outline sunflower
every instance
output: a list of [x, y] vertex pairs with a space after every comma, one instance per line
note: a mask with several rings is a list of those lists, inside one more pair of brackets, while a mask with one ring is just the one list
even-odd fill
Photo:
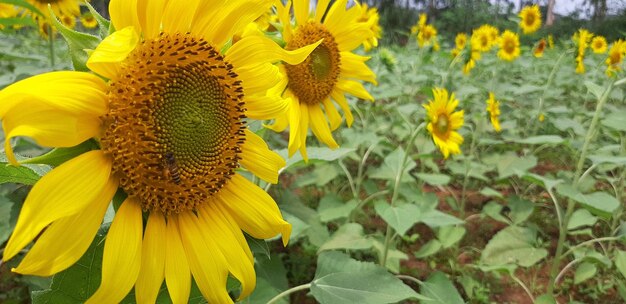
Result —
[[73, 29], [76, 25], [76, 17], [72, 15], [62, 15], [60, 18], [61, 23], [66, 27], [70, 29]]
[[379, 23], [380, 16], [376, 7], [368, 7], [367, 3], [360, 4], [357, 2], [355, 2], [358, 7], [359, 5], [361, 14], [357, 22], [363, 22], [368, 24], [371, 30], [374, 34], [374, 36], [368, 39], [363, 42], [364, 50], [368, 51], [378, 46], [378, 41], [381, 37], [382, 29]]
[[464, 110], [454, 111], [459, 102], [452, 93], [449, 95], [446, 89], [438, 88], [433, 88], [433, 93], [434, 99], [429, 101], [424, 107], [426, 109], [429, 122], [427, 128], [433, 137], [434, 142], [443, 154], [444, 158], [448, 158], [450, 154], [461, 154], [459, 145], [463, 143], [463, 137], [456, 131], [464, 124]]
[[55, 16], [75, 16], [75, 17], [80, 15], [80, 3], [83, 1], [77, 0], [28, 0], [26, 1], [39, 10], [46, 18], [41, 18], [40, 16], [35, 14], [31, 14], [35, 20], [40, 23], [46, 21], [44, 20], [50, 18], [49, 13], [48, 6], [49, 4]]
[[486, 109], [488, 113], [493, 127], [496, 132], [500, 132], [501, 131], [500, 122], [499, 124], [500, 107], [500, 103], [495, 98], [495, 96], [493, 92], [489, 92], [489, 97], [487, 101], [486, 100], [487, 105]]
[[502, 35], [500, 39], [500, 49], [497, 55], [502, 59], [508, 61], [512, 61], [520, 55], [520, 45], [519, 38], [517, 34], [510, 31], [506, 30]]
[[541, 20], [542, 16], [538, 5], [532, 5], [530, 6], [526, 6], [520, 11], [519, 16], [521, 19], [519, 25], [522, 29], [524, 34], [528, 34], [536, 32], [541, 26], [542, 21]]
[[606, 53], [608, 46], [607, 42], [605, 37], [601, 36], [595, 36], [592, 40], [590, 46], [594, 53], [598, 54], [602, 54]]
[[426, 25], [427, 21], [427, 15], [423, 13], [419, 15], [419, 17], [418, 22], [413, 26], [411, 28], [411, 34], [415, 34], [417, 33]]
[[458, 33], [455, 38], [455, 47], [451, 52], [452, 56], [455, 57], [459, 55], [465, 47], [467, 44], [467, 35], [464, 33]]
[[94, 16], [91, 13], [87, 12], [88, 13], [84, 13], [80, 18], [80, 21], [84, 28], [91, 29], [96, 27], [97, 25], [98, 27], [98, 22]]
[[546, 41], [545, 39], [541, 39], [537, 44], [535, 47], [533, 51], [533, 55], [537, 58], [539, 58], [543, 56], [544, 51], [546, 47]]
[[418, 46], [421, 48], [422, 47], [429, 46], [432, 44], [433, 46], [436, 45], [437, 31], [437, 29], [433, 26], [429, 24], [427, 24], [418, 32], [417, 37]]
[[[18, 13], [18, 12], [14, 5], [0, 3], [0, 18], [11, 18], [15, 17]], [[0, 30], [4, 29], [4, 25], [0, 24]]]
[[104, 244], [101, 284], [86, 303], [118, 303], [134, 286], [137, 303], [154, 303], [164, 279], [173, 303], [188, 303], [192, 277], [209, 303], [233, 303], [225, 288], [229, 273], [241, 283], [240, 299], [250, 294], [255, 286], [254, 259], [241, 230], [256, 238], [269, 238], [281, 233], [284, 245], [288, 241], [292, 227], [283, 219], [275, 202], [268, 194], [239, 173], [240, 166], [267, 182], [277, 183], [277, 171], [286, 164], [279, 155], [269, 150], [263, 139], [247, 129], [245, 119], [270, 119], [286, 110], [288, 101], [268, 91], [282, 80], [273, 62], [282, 60], [294, 65], [304, 60], [316, 45], [286, 52], [270, 39], [260, 36], [245, 37], [225, 51], [232, 34], [253, 21], [273, 4], [273, 0], [253, 0], [230, 2], [183, 1], [111, 0], [109, 10], [115, 32], [101, 42], [88, 58], [87, 65], [93, 72], [61, 71], [42, 74], [18, 82], [0, 91], [0, 114], [6, 136], [5, 151], [11, 164], [18, 165], [10, 145], [11, 139], [18, 136], [30, 137], [41, 145], [51, 147], [71, 147], [95, 137], [101, 148], [84, 153], [55, 168], [36, 183], [26, 198], [14, 231], [5, 248], [3, 259], [9, 260], [39, 235], [38, 239], [14, 271], [23, 274], [50, 276], [74, 264], [88, 248], [100, 226], [108, 205], [119, 186], [128, 195], [115, 214]]
[[473, 30], [472, 35], [470, 39], [470, 43], [475, 50], [482, 52], [486, 52], [490, 50], [493, 46], [497, 44], [498, 32], [497, 28], [490, 25], [483, 25], [478, 28]]
[[608, 58], [606, 60], [607, 67], [606, 72], [607, 76], [611, 77], [615, 76], [616, 72], [621, 70], [621, 65], [626, 54], [626, 41], [620, 39], [615, 41], [611, 47], [608, 54]]
[[[370, 58], [350, 52], [375, 35], [367, 23], [358, 22], [359, 7], [353, 6], [346, 10], [346, 0], [335, 1], [326, 14], [329, 1], [319, 1], [314, 12], [309, 12], [309, 1], [305, 0], [287, 1], [285, 6], [277, 2], [278, 15], [283, 26], [282, 35], [288, 49], [294, 49], [323, 39], [322, 43], [311, 53], [305, 61], [298, 65], [285, 64], [280, 67], [282, 72], [287, 75], [287, 79], [277, 88], [277, 92], [284, 92], [283, 96], [291, 99], [288, 113], [278, 117], [269, 128], [280, 133], [290, 125], [289, 144], [288, 150], [291, 157], [298, 149], [306, 160], [306, 140], [309, 127], [318, 139], [331, 148], [339, 147], [331, 133], [340, 126], [342, 119], [333, 102], [337, 103], [343, 111], [347, 125], [351, 126], [353, 118], [345, 93], [367, 100], [374, 100], [358, 79], [376, 84], [375, 74], [364, 63]], [[295, 27], [291, 23], [290, 8], [292, 4], [295, 17]]]
[[548, 45], [550, 49], [553, 49], [554, 47], [554, 39], [552, 34], [548, 35]]
[[594, 35], [588, 31], [584, 29], [578, 29], [580, 30], [573, 35], [573, 39], [575, 43], [578, 47], [578, 50], [576, 58], [576, 62], [577, 64], [575, 72], [579, 74], [585, 73], [584, 58], [585, 52], [588, 47], [591, 40]]

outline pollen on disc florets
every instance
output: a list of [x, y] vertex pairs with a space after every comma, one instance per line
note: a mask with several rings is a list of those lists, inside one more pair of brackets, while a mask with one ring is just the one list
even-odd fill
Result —
[[185, 34], [161, 34], [160, 37], [142, 42], [123, 63], [118, 78], [111, 81], [108, 95], [109, 111], [104, 117], [105, 131], [102, 141], [103, 150], [113, 156], [113, 171], [120, 180], [121, 187], [140, 202], [145, 210], [157, 210], [168, 214], [194, 209], [220, 190], [228, 181], [239, 166], [241, 147], [245, 139], [244, 128], [243, 88], [231, 65], [205, 40]]
[[322, 24], [311, 22], [299, 26], [295, 31], [292, 38], [286, 45], [286, 50], [292, 50], [312, 44], [324, 38], [322, 43], [301, 63], [296, 65], [285, 65], [289, 82], [289, 87], [299, 100], [308, 104], [318, 104], [328, 97], [334, 88], [338, 80], [340, 73], [340, 52], [333, 36]]

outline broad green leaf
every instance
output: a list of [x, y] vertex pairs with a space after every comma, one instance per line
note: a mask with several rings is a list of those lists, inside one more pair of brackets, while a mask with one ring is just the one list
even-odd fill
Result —
[[[266, 303], [281, 292], [288, 289], [288, 284], [286, 271], [280, 256], [272, 255], [271, 258], [265, 259], [257, 259], [255, 265], [255, 269], [257, 276], [257, 284], [255, 290], [248, 298], [244, 299], [241, 303], [258, 304]], [[283, 298], [279, 303], [284, 304], [288, 303], [287, 299]]]
[[432, 239], [422, 246], [418, 251], [414, 253], [414, 256], [419, 259], [427, 257], [432, 255], [440, 251], [442, 247], [442, 245], [440, 241], [436, 239]]
[[480, 192], [481, 195], [491, 197], [503, 198], [503, 195], [498, 191], [492, 188], [488, 187], [484, 187]]
[[263, 256], [269, 259], [270, 257], [270, 253], [269, 248], [265, 240], [253, 238], [247, 234], [244, 234], [247, 243], [250, 248], [252, 253], [258, 258], [259, 256]]
[[626, 131], [626, 110], [617, 110], [607, 115], [607, 116], [600, 120], [602, 124], [603, 125], [607, 127], [611, 128], [617, 131]]
[[600, 99], [602, 96], [605, 90], [604, 88], [590, 81], [585, 81], [584, 84], [587, 87], [588, 91], [598, 99]]
[[84, 153], [98, 148], [98, 144], [91, 140], [88, 140], [76, 146], [67, 148], [55, 148], [43, 155], [24, 160], [22, 163], [27, 164], [46, 164], [52, 166], [57, 166], [75, 157]]
[[406, 232], [416, 223], [417, 223], [420, 217], [420, 210], [415, 204], [404, 204], [392, 207], [387, 202], [379, 201], [375, 205], [376, 213], [384, 219], [386, 223], [392, 227], [399, 235], [404, 236]]
[[32, 166], [20, 165], [22, 166], [15, 166], [8, 164], [4, 163], [0, 163], [0, 183], [16, 183], [28, 185], [34, 185], [40, 178], [43, 173], [43, 171], [41, 175], [34, 171]]
[[86, 65], [86, 62], [89, 56], [86, 50], [93, 50], [97, 47], [101, 40], [100, 38], [89, 34], [78, 32], [68, 28], [60, 22], [58, 20], [53, 11], [49, 8], [52, 22], [59, 32], [64, 38], [68, 44], [74, 69], [77, 71], [89, 71]]
[[516, 196], [511, 196], [508, 201], [508, 205], [510, 209], [510, 215], [509, 215], [514, 224], [519, 224], [525, 221], [533, 213], [534, 207], [534, 203], [530, 201], [520, 198]]
[[400, 171], [401, 166], [405, 166], [401, 177], [401, 181], [407, 181], [412, 179], [408, 172], [416, 166], [415, 161], [410, 158], [407, 158], [407, 162], [403, 165], [402, 162], [406, 154], [404, 150], [400, 147], [399, 147], [385, 157], [384, 160], [383, 165], [370, 173], [370, 178], [380, 179], [384, 179], [394, 181]]
[[499, 174], [499, 178], [502, 179], [515, 175], [519, 176], [523, 176], [528, 170], [536, 166], [537, 162], [537, 158], [532, 155], [522, 157], [518, 156], [513, 152], [509, 152], [499, 155], [493, 155], [484, 159], [485, 163], [495, 165]]
[[448, 248], [452, 246], [458, 242], [462, 239], [466, 232], [465, 227], [459, 226], [446, 226], [438, 229], [437, 234], [437, 238], [441, 243], [443, 248]]
[[363, 232], [363, 228], [360, 224], [354, 223], [347, 223], [342, 226], [332, 235], [330, 239], [319, 248], [318, 252], [329, 250], [338, 249], [352, 249], [350, 250], [368, 249], [372, 247], [372, 241], [365, 236]]
[[481, 255], [481, 263], [489, 266], [509, 264], [516, 264], [523, 267], [530, 267], [546, 257], [548, 253], [546, 249], [535, 247], [536, 239], [536, 231], [528, 228], [513, 226], [509, 226], [498, 232], [487, 244]]
[[536, 298], [534, 304], [557, 304], [556, 299], [552, 296], [548, 294], [544, 294]]
[[[400, 266], [400, 262], [408, 259], [408, 255], [405, 253], [395, 248], [393, 244], [391, 244], [387, 252], [387, 260], [385, 264], [386, 268], [393, 273], [399, 273], [401, 269]], [[384, 246], [383, 242], [376, 239], [374, 239], [373, 242], [374, 249], [378, 256], [378, 262], [381, 263], [384, 253]]]
[[0, 196], [0, 244], [3, 244], [7, 240], [11, 233], [13, 229], [11, 222], [11, 210], [14, 204], [14, 203], [4, 196]]
[[606, 219], [610, 219], [615, 211], [616, 211], [620, 204], [615, 197], [605, 192], [596, 192], [589, 194], [583, 194], [570, 185], [563, 184], [556, 187], [558, 193], [579, 203], [593, 213]]
[[511, 222], [508, 218], [503, 215], [504, 206], [503, 206], [498, 203], [494, 201], [489, 202], [483, 206], [482, 213], [496, 220], [504, 223], [511, 224]]
[[321, 254], [318, 259], [318, 269], [314, 279], [311, 283], [311, 292], [317, 301], [323, 304], [348, 303], [394, 303], [411, 298], [420, 298], [420, 295], [406, 285], [400, 280], [385, 270], [372, 263], [360, 262], [353, 259], [344, 254], [336, 252], [326, 252]]
[[439, 186], [446, 185], [450, 182], [450, 178], [448, 175], [442, 174], [417, 173], [416, 176], [428, 184], [435, 186]]
[[574, 284], [579, 284], [593, 277], [597, 272], [597, 268], [594, 263], [586, 262], [581, 262], [576, 269], [574, 276]]
[[318, 209], [320, 220], [324, 223], [338, 219], [345, 218], [349, 216], [352, 211], [356, 208], [357, 204], [356, 200], [351, 200], [345, 203], [340, 197], [333, 193], [331, 193], [324, 196], [320, 201]]
[[597, 222], [598, 218], [594, 216], [586, 209], [578, 209], [573, 213], [567, 226], [567, 230], [573, 230], [577, 229], [581, 227], [592, 227]]
[[[307, 149], [308, 161], [309, 163], [322, 162], [328, 162], [337, 160], [342, 158], [356, 149], [343, 148], [339, 148], [332, 150], [329, 148], [323, 148], [311, 147]], [[306, 164], [303, 159], [301, 155], [298, 153], [289, 158], [287, 149], [282, 149], [282, 150], [275, 151], [282, 157], [287, 160], [285, 170], [293, 166]]]
[[535, 145], [540, 144], [559, 144], [563, 142], [564, 140], [563, 138], [557, 135], [541, 135], [539, 136], [530, 137], [522, 139], [516, 140], [515, 141], [515, 142], [523, 144]]
[[615, 250], [614, 262], [615, 262], [616, 267], [622, 275], [626, 278], [626, 251], [619, 250]]
[[622, 165], [626, 165], [626, 156], [621, 156], [601, 155], [591, 155], [587, 157], [595, 164], [601, 164], [606, 163], [611, 164]]
[[550, 190], [556, 186], [557, 185], [563, 182], [563, 180], [556, 180], [552, 179], [539, 175], [531, 173], [528, 173], [524, 175], [523, 176], [524, 179], [541, 186], [545, 188], [546, 190]]
[[427, 304], [465, 304], [458, 291], [446, 275], [441, 272], [436, 271], [421, 285], [420, 290], [421, 294], [429, 299], [420, 301], [420, 303]]

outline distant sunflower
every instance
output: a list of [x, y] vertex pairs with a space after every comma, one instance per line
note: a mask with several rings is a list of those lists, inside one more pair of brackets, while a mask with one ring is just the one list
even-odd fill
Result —
[[533, 51], [533, 55], [537, 58], [538, 58], [542, 57], [546, 47], [546, 41], [545, 39], [541, 39], [537, 44], [534, 49]]
[[378, 41], [381, 37], [382, 29], [379, 23], [380, 16], [376, 7], [368, 7], [367, 3], [358, 4], [356, 1], [356, 5], [360, 7], [361, 14], [357, 21], [362, 22], [369, 24], [370, 29], [374, 34], [374, 36], [368, 39], [363, 42], [364, 50], [368, 51], [378, 46]]
[[[8, 4], [0, 3], [0, 18], [11, 18], [15, 17], [18, 13], [18, 12], [14, 5], [10, 4]], [[4, 25], [0, 25], [0, 30], [4, 29]]]
[[486, 100], [487, 105], [486, 109], [488, 113], [493, 127], [496, 132], [500, 132], [501, 131], [500, 122], [499, 124], [500, 108], [500, 103], [495, 98], [495, 96], [493, 92], [489, 92], [489, 97], [487, 101]]
[[426, 25], [427, 21], [427, 14], [422, 13], [419, 16], [418, 22], [413, 26], [411, 28], [411, 34], [417, 34], [419, 30], [420, 30]]
[[458, 33], [455, 38], [455, 47], [451, 52], [453, 57], [457, 57], [466, 46], [467, 44], [467, 35], [464, 33]]
[[502, 35], [500, 39], [500, 49], [497, 55], [502, 59], [508, 61], [512, 61], [517, 58], [520, 54], [520, 45], [519, 38], [517, 34], [510, 31], [506, 30]]
[[45, 17], [43, 19], [38, 15], [31, 13], [34, 19], [40, 23], [44, 22], [50, 18], [49, 13], [48, 6], [49, 4], [55, 16], [59, 17], [64, 16], [72, 16], [76, 17], [80, 15], [80, 3], [83, 1], [77, 0], [26, 0], [28, 2], [40, 11]]
[[541, 26], [542, 22], [541, 18], [542, 18], [539, 6], [535, 5], [526, 6], [520, 11], [519, 16], [521, 19], [519, 25], [522, 29], [524, 34], [530, 34], [536, 32]]
[[[285, 6], [277, 2], [278, 15], [283, 27], [282, 33], [288, 50], [305, 46], [323, 39], [322, 43], [299, 65], [284, 64], [279, 68], [288, 78], [276, 90], [291, 100], [288, 113], [277, 118], [273, 124], [267, 127], [280, 133], [290, 126], [288, 151], [290, 156], [299, 150], [303, 157], [307, 160], [306, 147], [307, 132], [309, 128], [320, 141], [331, 148], [339, 147], [331, 133], [341, 125], [342, 119], [335, 105], [336, 102], [343, 111], [347, 125], [351, 126], [353, 118], [345, 93], [364, 99], [373, 101], [373, 98], [363, 86], [359, 80], [376, 83], [375, 75], [365, 63], [370, 58], [352, 53], [353, 50], [375, 35], [367, 23], [358, 22], [359, 6], [353, 6], [346, 10], [347, 0], [336, 0], [327, 12], [329, 1], [319, 1], [314, 12], [309, 12], [309, 0], [287, 1]], [[292, 4], [295, 17], [295, 28], [291, 23], [291, 9]]]
[[607, 66], [606, 72], [607, 76], [611, 77], [615, 76], [617, 72], [621, 70], [621, 65], [626, 54], [626, 41], [619, 39], [613, 43], [609, 51], [608, 56], [605, 62]]
[[84, 13], [80, 18], [80, 21], [83, 27], [89, 29], [96, 28], [94, 27], [98, 26], [98, 22], [94, 16], [91, 13], [87, 12], [88, 13]]
[[586, 50], [589, 46], [591, 40], [593, 36], [593, 34], [585, 29], [580, 29], [573, 35], [573, 39], [578, 48], [576, 59], [576, 67], [575, 72], [579, 74], [585, 73], [584, 59]]
[[64, 15], [59, 17], [62, 24], [66, 27], [70, 29], [73, 29], [76, 25], [76, 17], [72, 15]]
[[601, 36], [595, 36], [592, 40], [590, 46], [594, 53], [598, 54], [602, 54], [606, 53], [608, 46], [607, 42], [605, 37]]
[[286, 162], [269, 148], [265, 142], [247, 128], [246, 119], [270, 119], [286, 111], [287, 101], [268, 90], [283, 80], [273, 63], [280, 61], [297, 64], [306, 58], [316, 45], [287, 51], [263, 36], [246, 37], [226, 49], [233, 35], [270, 8], [273, 0], [252, 0], [222, 3], [187, 1], [111, 0], [109, 7], [112, 24], [117, 31], [103, 40], [91, 54], [86, 64], [95, 73], [71, 71], [50, 72], [22, 80], [0, 91], [0, 116], [4, 126], [6, 156], [11, 164], [18, 165], [10, 143], [17, 136], [29, 137], [46, 147], [73, 147], [91, 138], [97, 138], [101, 148], [81, 154], [55, 168], [38, 181], [27, 196], [12, 235], [3, 251], [3, 260], [11, 259], [37, 237], [34, 244], [13, 272], [50, 277], [74, 264], [92, 243], [112, 198], [119, 186], [127, 195], [116, 213], [105, 239], [100, 286], [86, 303], [118, 303], [134, 288], [137, 303], [154, 303], [164, 280], [173, 303], [188, 303], [192, 277], [209, 303], [233, 303], [225, 287], [229, 274], [241, 283], [240, 299], [250, 295], [256, 284], [253, 256], [242, 231], [256, 238], [269, 238], [281, 234], [284, 245], [289, 239], [291, 227], [282, 217], [277, 205], [267, 193], [239, 173], [242, 167], [266, 182], [276, 183], [279, 170]]
[[550, 34], [547, 39], [549, 48], [552, 49], [554, 48], [554, 39], [552, 34]]
[[475, 50], [482, 52], [486, 52], [490, 50], [493, 46], [497, 44], [498, 39], [498, 29], [490, 25], [483, 25], [478, 28], [474, 29], [470, 39], [470, 42]]
[[463, 137], [457, 131], [464, 123], [464, 110], [454, 111], [459, 102], [452, 93], [450, 96], [446, 90], [441, 88], [433, 88], [433, 100], [429, 100], [429, 104], [423, 105], [427, 112], [428, 121], [427, 129], [431, 134], [435, 144], [443, 154], [444, 158], [448, 158], [450, 154], [461, 154], [460, 146], [463, 142]]
[[426, 46], [435, 45], [437, 36], [437, 29], [433, 26], [429, 24], [427, 24], [419, 31], [417, 37], [418, 45], [420, 48]]

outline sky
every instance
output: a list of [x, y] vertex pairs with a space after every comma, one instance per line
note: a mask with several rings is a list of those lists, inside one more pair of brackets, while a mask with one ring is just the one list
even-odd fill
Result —
[[[578, 7], [579, 10], [585, 1], [586, 0], [556, 0], [555, 3], [554, 13], [561, 15], [568, 15], [575, 11]], [[626, 0], [607, 0], [607, 6], [609, 10], [609, 14], [616, 13], [622, 9], [626, 8]], [[547, 0], [538, 1], [542, 6], [547, 5]], [[519, 1], [514, 1], [517, 10], [520, 10], [517, 6], [519, 3]], [[496, 1], [490, 0], [493, 4]], [[585, 17], [584, 15], [581, 17]]]

